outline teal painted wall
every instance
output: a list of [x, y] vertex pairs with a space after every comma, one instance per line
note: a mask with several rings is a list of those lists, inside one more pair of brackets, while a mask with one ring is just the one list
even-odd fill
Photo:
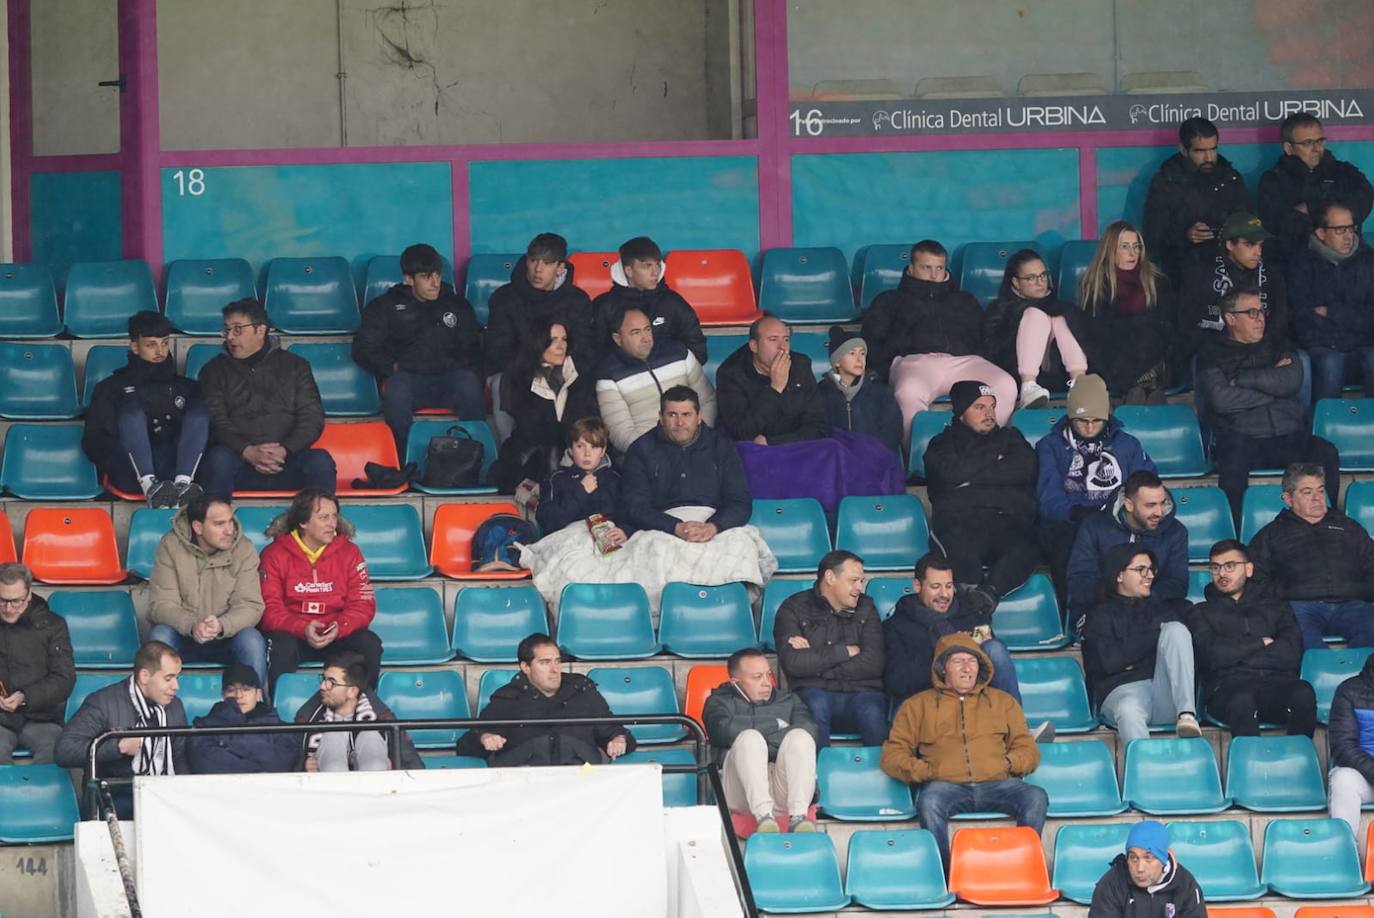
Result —
[[116, 170], [99, 172], [35, 173], [30, 178], [32, 262], [50, 265], [60, 288], [71, 263], [122, 259], [121, 202], [120, 174]]

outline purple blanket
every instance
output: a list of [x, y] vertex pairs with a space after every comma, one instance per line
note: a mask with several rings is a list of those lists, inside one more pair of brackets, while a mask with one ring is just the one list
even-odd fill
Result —
[[748, 441], [737, 441], [736, 445], [746, 472], [752, 496], [756, 499], [816, 498], [828, 513], [836, 512], [841, 498], [851, 495], [880, 495], [903, 493], [905, 486], [905, 474], [897, 456], [871, 435], [834, 430], [831, 437], [772, 446], [761, 446]]

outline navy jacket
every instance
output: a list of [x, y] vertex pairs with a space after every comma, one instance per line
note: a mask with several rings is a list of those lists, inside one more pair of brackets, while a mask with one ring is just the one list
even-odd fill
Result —
[[1365, 662], [1359, 674], [1344, 681], [1337, 687], [1331, 704], [1328, 727], [1329, 767], [1347, 767], [1357, 770], [1366, 781], [1374, 784], [1374, 721], [1374, 655]]
[[[187, 742], [187, 751], [192, 772], [200, 774], [225, 774], [289, 772], [295, 768], [300, 736], [288, 733], [191, 736]], [[280, 725], [281, 721], [274, 708], [264, 702], [260, 703], [247, 715], [243, 714], [233, 700], [224, 700], [215, 704], [208, 714], [195, 718], [193, 725], [198, 728], [241, 726], [263, 726]]]
[[903, 434], [902, 415], [891, 388], [878, 381], [876, 374], [869, 374], [852, 400], [846, 399], [836, 383], [833, 373], [827, 373], [819, 384], [824, 401], [829, 422], [832, 428], [870, 435], [877, 439], [900, 457]]
[[1099, 567], [1102, 558], [1111, 547], [1128, 542], [1135, 543], [1154, 552], [1158, 569], [1152, 590], [1155, 599], [1183, 599], [1188, 593], [1188, 535], [1186, 527], [1170, 512], [1154, 532], [1136, 532], [1124, 522], [1123, 494], [1119, 491], [1115, 502], [1085, 517], [1080, 525], [1071, 551], [1067, 573], [1068, 598], [1072, 620], [1075, 621], [1099, 600], [1098, 591], [1100, 580]]
[[[589, 472], [572, 465], [560, 467], [540, 484], [540, 498], [536, 511], [536, 520], [543, 534], [551, 534], [576, 521], [582, 521], [594, 514], [601, 514], [613, 521], [629, 535], [633, 530], [618, 518], [620, 509], [621, 475], [607, 463]], [[597, 489], [589, 494], [582, 485], [582, 479], [587, 475], [593, 475], [597, 481]]]
[[[1345, 351], [1374, 344], [1374, 251], [1362, 242], [1346, 260], [1335, 264], [1309, 247], [1294, 253], [1289, 262], [1289, 292], [1296, 342], [1303, 348], [1322, 347]], [[1320, 316], [1313, 310], [1320, 305], [1326, 307], [1327, 316]]]
[[916, 595], [905, 595], [896, 605], [893, 613], [883, 624], [885, 651], [883, 678], [884, 690], [898, 706], [911, 696], [933, 687], [931, 668], [937, 643], [944, 636], [958, 632], [970, 633], [978, 626], [991, 624], [993, 608], [986, 593], [965, 588], [956, 590], [955, 598], [947, 612], [941, 613], [924, 606]]
[[657, 427], [638, 438], [626, 454], [622, 476], [622, 517], [636, 530], [645, 529], [672, 533], [678, 520], [665, 512], [675, 507], [696, 505], [715, 507], [715, 513], [709, 520], [721, 531], [747, 524], [752, 512], [752, 498], [743, 466], [733, 443], [702, 423], [696, 440], [685, 446], [676, 445]]
[[[1069, 493], [1063, 487], [1075, 454], [1066, 437], [1070, 419], [1066, 416], [1060, 419], [1049, 432], [1034, 445], [1038, 464], [1037, 497], [1039, 519], [1044, 522], [1071, 522], [1070, 513], [1074, 508], [1081, 507], [1095, 511], [1114, 501], [1097, 502], [1090, 499], [1086, 492]], [[1107, 447], [1119, 463], [1122, 482], [1137, 470], [1155, 471], [1155, 465], [1138, 440], [1124, 430], [1120, 421], [1114, 417], [1108, 420], [1103, 437], [1107, 442]]]

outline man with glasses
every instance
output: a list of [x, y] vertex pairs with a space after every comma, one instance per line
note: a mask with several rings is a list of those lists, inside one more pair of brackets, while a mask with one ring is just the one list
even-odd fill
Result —
[[[362, 655], [351, 651], [339, 651], [325, 661], [318, 694], [303, 704], [294, 717], [294, 723], [387, 722], [396, 720], [395, 714], [367, 687], [369, 668]], [[378, 771], [391, 769], [390, 746], [392, 735], [389, 731], [360, 729], [306, 734], [300, 746], [299, 768], [308, 772]], [[400, 765], [403, 770], [424, 769], [424, 765], [408, 734], [401, 732]]]
[[1252, 581], [1254, 566], [1243, 543], [1228, 539], [1213, 544], [1208, 561], [1212, 581], [1205, 589], [1205, 601], [1196, 605], [1188, 621], [1201, 671], [1204, 701], [1210, 713], [1228, 725], [1232, 735], [1258, 736], [1261, 722], [1284, 724], [1289, 735], [1313, 736], [1316, 721], [1315, 696], [1312, 686], [1299, 678], [1303, 649], [1302, 636], [1289, 602]]
[[1144, 209], [1143, 232], [1147, 247], [1157, 258], [1168, 276], [1179, 279], [1193, 260], [1208, 261], [1217, 251], [1221, 228], [1227, 217], [1246, 206], [1247, 194], [1244, 179], [1225, 157], [1219, 154], [1219, 133], [1215, 124], [1205, 118], [1193, 117], [1180, 123], [1178, 152], [1166, 159], [1150, 182]]
[[206, 453], [202, 478], [206, 491], [229, 498], [235, 490], [272, 490], [297, 491], [308, 486], [334, 492], [337, 468], [328, 451], [311, 447], [324, 430], [324, 411], [311, 368], [306, 360], [282, 348], [268, 336], [268, 319], [262, 303], [250, 298], [233, 302], [222, 308], [224, 351], [206, 364], [199, 376], [202, 394], [210, 410], [212, 447]]
[[10, 765], [15, 748], [28, 747], [36, 764], [54, 762], [54, 749], [60, 735], [66, 702], [76, 682], [72, 646], [66, 622], [49, 608], [43, 597], [32, 594], [32, 577], [22, 563], [0, 563], [0, 765]]
[[1338, 159], [1329, 151], [1321, 122], [1308, 112], [1298, 112], [1287, 117], [1281, 126], [1282, 153], [1276, 163], [1261, 177], [1258, 188], [1259, 213], [1265, 224], [1278, 235], [1279, 250], [1275, 254], [1287, 264], [1307, 247], [1309, 234], [1318, 223], [1315, 218], [1318, 207], [1332, 200], [1342, 201], [1353, 214], [1353, 224], [1360, 225], [1367, 218], [1374, 203], [1374, 188], [1364, 174], [1353, 164]]
[[1139, 545], [1126, 543], [1110, 548], [1101, 561], [1102, 580], [1112, 585], [1109, 596], [1092, 607], [1082, 627], [1082, 655], [1089, 690], [1094, 707], [1099, 707], [1103, 720], [1117, 729], [1123, 744], [1149, 737], [1149, 724], [1174, 720], [1176, 733], [1181, 739], [1202, 735], [1194, 709], [1194, 660], [1192, 635], [1184, 622], [1191, 608], [1185, 599], [1162, 599], [1152, 595], [1156, 571], [1155, 554]]
[[1237, 525], [1251, 469], [1286, 466], [1295, 462], [1315, 462], [1325, 469], [1326, 487], [1335, 494], [1339, 486], [1339, 457], [1333, 444], [1308, 432], [1305, 407], [1299, 394], [1302, 384], [1303, 370], [1290, 351], [1265, 335], [1269, 314], [1254, 289], [1233, 289], [1220, 302], [1226, 333], [1208, 339], [1198, 358], [1196, 387], [1204, 399], [1199, 411], [1213, 431], [1213, 456], [1218, 468], [1219, 485], [1228, 496]]

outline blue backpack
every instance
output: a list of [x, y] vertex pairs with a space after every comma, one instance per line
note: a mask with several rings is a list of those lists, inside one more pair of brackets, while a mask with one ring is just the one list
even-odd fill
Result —
[[487, 519], [478, 526], [473, 535], [471, 549], [473, 570], [521, 570], [518, 545], [528, 545], [538, 540], [538, 532], [535, 526], [521, 517], [509, 514], [500, 514]]

